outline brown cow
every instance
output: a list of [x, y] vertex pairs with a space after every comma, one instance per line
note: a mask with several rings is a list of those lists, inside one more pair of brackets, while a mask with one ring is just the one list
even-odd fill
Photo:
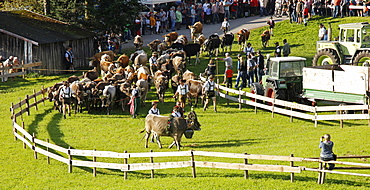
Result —
[[139, 105], [144, 106], [145, 106], [146, 98], [149, 88], [149, 84], [147, 80], [141, 79], [137, 81], [136, 84], [139, 89], [140, 97], [141, 104]]
[[93, 70], [91, 70], [87, 71], [84, 75], [84, 78], [87, 78], [91, 80], [92, 81], [98, 78], [99, 76], [99, 72], [98, 74], [97, 69], [95, 66]]
[[242, 28], [244, 29], [239, 30], [237, 34], [238, 36], [238, 41], [239, 47], [242, 51], [246, 46], [246, 43], [249, 38], [250, 32], [248, 29]]
[[152, 52], [154, 52], [158, 51], [158, 45], [162, 43], [160, 40], [156, 39], [157, 40], [154, 40], [148, 44], [148, 46]]
[[116, 63], [120, 63], [118, 65], [118, 67], [122, 67], [123, 68], [127, 66], [128, 66], [129, 62], [130, 61], [128, 56], [125, 54], [121, 55], [116, 61]]
[[195, 103], [194, 106], [196, 107], [198, 103], [198, 98], [201, 97], [203, 101], [203, 96], [202, 90], [203, 86], [203, 82], [199, 80], [195, 80], [191, 79], [189, 80], [187, 80], [186, 83], [189, 87], [189, 94], [191, 99], [193, 98], [195, 99]]
[[142, 79], [148, 81], [150, 73], [149, 69], [145, 66], [142, 66], [138, 68], [136, 72], [137, 72], [137, 76], [138, 80]]
[[187, 70], [183, 73], [182, 78], [182, 79], [187, 80], [193, 79], [194, 81], [196, 79], [196, 75], [192, 72], [188, 70]]
[[173, 42], [176, 43], [180, 43], [185, 46], [186, 45], [188, 44], [188, 40], [186, 36], [185, 35], [182, 35], [178, 36], [178, 38]]
[[201, 48], [206, 40], [206, 37], [202, 34], [198, 36], [195, 40], [195, 42], [201, 45]]
[[199, 21], [195, 23], [194, 24], [193, 26], [189, 26], [189, 28], [191, 32], [191, 37], [192, 41], [196, 41], [195, 40], [202, 32], [203, 28], [203, 24]]
[[143, 40], [141, 36], [137, 35], [137, 37], [136, 35], [133, 42], [136, 50], [140, 50], [143, 44]]
[[[162, 148], [160, 140], [160, 136], [171, 136], [174, 140], [169, 147], [170, 149], [174, 145], [176, 145], [178, 150], [180, 150], [181, 144], [180, 145], [182, 136], [186, 130], [201, 130], [200, 125], [198, 121], [196, 113], [192, 110], [188, 115], [187, 119], [179, 117], [175, 117], [170, 120], [169, 116], [162, 116], [158, 115], [148, 114], [145, 119], [145, 129], [139, 133], [146, 131], [145, 140], [145, 148], [148, 148], [148, 140], [152, 132], [153, 134], [153, 139], [155, 138], [157, 142], [159, 147]], [[168, 126], [169, 120], [170, 122]]]
[[167, 89], [168, 84], [168, 80], [166, 76], [164, 76], [162, 71], [157, 71], [154, 75], [154, 82], [156, 89], [157, 96], [160, 102], [164, 102], [164, 96], [165, 92]]
[[167, 45], [167, 46], [171, 46], [174, 41], [178, 38], [178, 33], [176, 32], [171, 32], [167, 34], [162, 36], [163, 37], [165, 38], [164, 41]]
[[148, 62], [148, 58], [147, 54], [143, 51], [137, 55], [134, 60], [134, 66], [146, 66], [147, 62]]
[[262, 44], [265, 49], [268, 44], [268, 42], [270, 38], [270, 31], [269, 30], [265, 30], [261, 35]]
[[184, 71], [186, 68], [186, 61], [183, 57], [177, 56], [172, 59], [172, 64], [174, 68], [177, 73], [177, 74], [181, 76]]

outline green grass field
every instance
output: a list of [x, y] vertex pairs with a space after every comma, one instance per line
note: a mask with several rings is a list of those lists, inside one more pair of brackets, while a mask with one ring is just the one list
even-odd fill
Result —
[[[155, 179], [150, 179], [150, 171], [129, 172], [127, 181], [123, 179], [123, 172], [116, 170], [98, 169], [97, 177], [93, 177], [91, 168], [73, 167], [73, 173], [68, 173], [68, 166], [52, 159], [50, 166], [46, 162], [46, 156], [39, 155], [38, 161], [33, 158], [33, 150], [25, 149], [20, 141], [14, 141], [11, 124], [9, 109], [11, 102], [15, 103], [28, 94], [32, 94], [33, 89], [39, 90], [43, 86], [48, 87], [69, 77], [65, 75], [58, 76], [42, 76], [35, 78], [17, 78], [6, 83], [0, 83], [0, 115], [2, 123], [0, 127], [1, 149], [0, 164], [1, 178], [0, 189], [329, 189], [366, 189], [370, 188], [369, 178], [331, 174], [327, 174], [326, 184], [320, 185], [316, 184], [318, 173], [305, 171], [296, 175], [295, 182], [291, 184], [289, 173], [263, 172], [249, 171], [250, 179], [244, 179], [244, 171], [201, 168], [197, 168], [197, 178], [193, 179], [191, 175], [191, 168], [155, 170]], [[323, 134], [328, 133], [332, 135], [332, 139], [335, 143], [334, 150], [338, 156], [353, 155], [369, 155], [369, 147], [370, 139], [366, 137], [369, 131], [368, 122], [359, 120], [345, 121], [344, 128], [340, 129], [338, 121], [319, 122], [317, 129], [312, 121], [296, 119], [291, 123], [289, 117], [276, 114], [273, 119], [270, 112], [261, 110], [255, 114], [253, 108], [245, 106], [239, 111], [237, 103], [231, 103], [228, 107], [225, 100], [220, 100], [218, 107], [218, 113], [214, 113], [211, 109], [204, 112], [200, 107], [195, 108], [199, 121], [202, 125], [202, 130], [195, 133], [193, 139], [182, 139], [183, 150], [193, 150], [287, 156], [293, 154], [297, 157], [318, 157], [320, 151], [318, 147], [319, 139]], [[114, 151], [119, 152], [147, 152], [151, 149], [156, 152], [177, 150], [165, 148], [173, 141], [166, 137], [161, 138], [164, 148], [159, 149], [157, 145], [150, 143], [148, 149], [144, 148], [143, 134], [138, 134], [144, 127], [144, 118], [149, 108], [149, 104], [142, 108], [138, 119], [132, 119], [130, 115], [117, 109], [111, 115], [107, 116], [102, 112], [96, 111], [92, 114], [82, 113], [63, 119], [61, 114], [52, 109], [52, 103], [46, 102], [45, 106], [40, 105], [38, 111], [31, 109], [31, 116], [24, 115], [26, 130], [36, 134], [37, 138], [43, 140], [50, 139], [50, 142], [66, 148], [70, 146], [77, 149]], [[336, 29], [339, 23], [363, 22], [368, 20], [363, 18], [346, 18], [342, 19], [322, 18], [314, 17], [306, 27], [285, 21], [277, 24], [268, 48], [262, 49], [263, 53], [272, 53], [274, 41], [282, 42], [285, 37], [292, 46], [292, 55], [306, 57], [309, 64], [314, 54], [319, 22], [332, 23], [334, 37], [339, 33]], [[261, 49], [260, 35], [264, 27], [252, 31], [251, 42], [256, 50]], [[164, 104], [159, 104], [159, 109], [163, 115], [169, 114], [174, 103], [174, 99], [168, 99]], [[211, 158], [195, 157], [199, 160], [240, 163], [244, 160], [220, 158]], [[200, 65], [188, 67], [196, 73], [204, 71], [208, 58], [202, 56]], [[189, 160], [189, 158], [155, 158], [155, 162], [166, 161]], [[98, 158], [97, 161], [123, 163], [123, 160], [116, 159]], [[311, 167], [318, 167], [317, 163], [296, 163], [296, 165]], [[277, 162], [250, 160], [249, 163], [257, 163], [276, 164]], [[148, 102], [156, 98], [153, 89], [148, 96]], [[233, 58], [239, 53], [235, 44], [232, 54]], [[348, 161], [369, 163], [363, 159], [353, 159]], [[149, 162], [144, 159], [136, 159], [129, 162]], [[219, 62], [220, 70], [224, 69], [223, 62]], [[91, 160], [92, 158], [80, 157], [81, 160]], [[167, 91], [166, 98], [171, 97], [171, 92]]]

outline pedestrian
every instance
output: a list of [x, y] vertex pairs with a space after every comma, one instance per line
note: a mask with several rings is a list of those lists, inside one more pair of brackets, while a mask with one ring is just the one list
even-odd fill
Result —
[[207, 81], [204, 84], [202, 91], [203, 91], [203, 95], [205, 95], [206, 99], [204, 105], [203, 111], [205, 111], [207, 109], [210, 98], [213, 102], [214, 112], [217, 112], [216, 105], [215, 87], [215, 84], [213, 75], [210, 76], [209, 76]]
[[179, 102], [181, 103], [180, 106], [181, 107], [184, 109], [185, 107], [185, 105], [189, 91], [189, 89], [188, 85], [185, 84], [186, 80], [180, 80], [179, 83], [177, 90], [173, 97], [174, 98], [176, 98], [178, 95]]
[[225, 77], [226, 81], [224, 81], [224, 85], [226, 82], [226, 87], [228, 88], [232, 88], [232, 84], [233, 70], [231, 69], [226, 69], [225, 73]]
[[303, 11], [303, 20], [304, 26], [307, 26], [308, 23], [309, 11], [308, 7], [305, 5]]
[[291, 52], [290, 48], [290, 44], [288, 43], [286, 39], [284, 39], [283, 41], [283, 45], [284, 43], [282, 50], [284, 58], [285, 57], [289, 56], [289, 55]]
[[209, 63], [207, 67], [206, 72], [207, 76], [216, 75], [216, 65], [213, 59], [210, 59]]
[[180, 30], [181, 28], [182, 19], [182, 15], [180, 7], [178, 7], [176, 13], [175, 11], [176, 19], [176, 24], [177, 26], [176, 25], [177, 30]]
[[247, 74], [248, 84], [248, 88], [250, 88], [251, 84], [254, 83], [254, 69], [256, 65], [253, 59], [252, 60], [252, 56], [250, 53], [247, 57]]
[[241, 72], [241, 68], [242, 64], [241, 66], [243, 60], [241, 54], [238, 54], [237, 57], [238, 61], [237, 62], [237, 72], [236, 83], [234, 87], [237, 89], [239, 88], [239, 84], [241, 77], [242, 79]]
[[324, 25], [325, 24], [320, 23], [319, 26], [319, 35], [318, 33], [319, 40], [327, 40], [327, 31]]
[[164, 32], [165, 29], [167, 33], [168, 31], [169, 33], [168, 29], [167, 19], [168, 19], [167, 13], [162, 9], [160, 9], [159, 16], [160, 16], [161, 28], [160, 32], [162, 32], [160, 33]]
[[219, 19], [221, 21], [223, 21], [225, 16], [225, 12], [223, 2], [219, 2], [219, 11], [218, 9]]
[[59, 91], [59, 101], [62, 102], [62, 106], [63, 114], [64, 118], [66, 118], [66, 110], [68, 107], [68, 113], [69, 117], [71, 113], [71, 106], [72, 90], [68, 81], [64, 81], [62, 86]]
[[65, 69], [67, 70], [66, 73], [69, 71], [74, 71], [73, 61], [74, 57], [74, 55], [72, 51], [72, 47], [68, 46], [66, 49], [65, 56]]
[[[319, 147], [321, 150], [320, 155], [320, 159], [324, 161], [329, 161], [333, 160], [335, 161], [337, 157], [333, 152], [333, 148], [334, 144], [331, 140], [331, 136], [328, 134], [326, 134], [321, 137], [320, 138], [320, 142]], [[327, 169], [331, 170], [334, 169], [335, 164], [329, 164], [329, 168]]]
[[169, 16], [171, 23], [171, 31], [175, 31], [176, 17], [175, 7], [171, 7], [169, 12]]
[[154, 75], [154, 74], [158, 69], [158, 65], [157, 61], [158, 57], [158, 53], [157, 52], [153, 52], [151, 57], [149, 58], [150, 70], [151, 74]]
[[179, 112], [180, 107], [176, 105], [176, 106], [173, 107], [173, 111], [171, 113], [171, 117], [182, 117], [180, 111]]
[[153, 13], [151, 13], [150, 16], [149, 21], [150, 19], [150, 31], [152, 35], [153, 33], [154, 35], [155, 31], [156, 20]]
[[254, 48], [250, 45], [252, 44], [248, 42], [246, 47], [245, 48], [243, 52], [246, 54], [247, 57], [250, 53], [254, 52]]
[[131, 99], [129, 103], [130, 105], [130, 113], [132, 114], [132, 118], [136, 118], [138, 116], [140, 105], [140, 95], [139, 90], [136, 84], [133, 84], [132, 86]]
[[217, 3], [213, 3], [212, 6], [212, 22], [213, 24], [218, 23], [220, 22], [219, 17], [219, 13], [218, 15], [219, 11], [219, 7]]
[[264, 71], [265, 67], [264, 62], [264, 57], [261, 52], [261, 50], [260, 50], [256, 53], [258, 54], [257, 57], [257, 69], [258, 77], [258, 81], [261, 81], [262, 79], [263, 74], [264, 76]]
[[275, 20], [274, 22], [272, 15], [269, 20], [268, 19], [267, 23], [269, 26], [269, 31], [271, 36], [273, 36], [273, 29], [275, 26]]
[[217, 60], [221, 60], [225, 61], [225, 74], [223, 84], [225, 84], [227, 79], [226, 71], [231, 70], [231, 73], [233, 68], [232, 63], [232, 58], [231, 58], [229, 53], [225, 53], [225, 58], [214, 58]]
[[154, 17], [156, 21], [156, 25], [155, 23], [156, 28], [155, 29], [155, 33], [158, 34], [160, 33], [161, 21], [161, 16], [159, 12], [156, 12], [154, 16]]
[[204, 11], [204, 16], [205, 24], [210, 24], [212, 19], [212, 10], [210, 5], [207, 5], [207, 9], [206, 7]]
[[148, 112], [148, 114], [160, 115], [160, 112], [158, 108], [157, 109], [158, 102], [157, 101], [153, 101], [152, 103], [152, 107], [151, 108]]
[[229, 21], [230, 17], [230, 8], [231, 4], [230, 0], [225, 0], [223, 5], [225, 14], [224, 13], [224, 18], [227, 18]]
[[230, 24], [227, 19], [228, 18], [224, 18], [224, 20], [221, 25], [221, 28], [220, 28], [223, 32], [225, 35], [230, 29]]
[[281, 49], [278, 42], [275, 42], [275, 47], [274, 56], [277, 57], [281, 57]]

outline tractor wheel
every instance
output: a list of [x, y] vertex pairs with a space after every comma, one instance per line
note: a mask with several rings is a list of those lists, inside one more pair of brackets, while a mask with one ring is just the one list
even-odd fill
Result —
[[[259, 92], [255, 85], [251, 85], [250, 89], [250, 93], [258, 95], [263, 95], [263, 91], [261, 89], [262, 93], [259, 93], [260, 91]], [[256, 102], [256, 99], [255, 98], [251, 98], [251, 99], [252, 102]], [[261, 103], [261, 100], [257, 100], [258, 103]]]
[[358, 53], [354, 59], [352, 65], [365, 66], [370, 66], [370, 52], [368, 51], [363, 51], [359, 53]]
[[[273, 84], [271, 83], [267, 83], [265, 89], [265, 96], [270, 98], [281, 99], [279, 100], [284, 100], [286, 99], [286, 95], [285, 90], [277, 90], [275, 89]], [[272, 106], [272, 102], [268, 102], [268, 105], [271, 106]]]
[[315, 66], [324, 65], [339, 64], [339, 58], [336, 52], [333, 51], [335, 50], [325, 49], [323, 50], [321, 50], [316, 53], [313, 59], [313, 61], [312, 65]]

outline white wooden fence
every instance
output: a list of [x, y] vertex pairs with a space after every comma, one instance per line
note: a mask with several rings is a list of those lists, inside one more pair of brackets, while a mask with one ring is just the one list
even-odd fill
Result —
[[[110, 151], [84, 150], [66, 148], [50, 143], [48, 139], [44, 141], [36, 138], [35, 134], [30, 134], [25, 130], [24, 121], [21, 127], [17, 122], [17, 117], [22, 117], [23, 112], [30, 114], [30, 108], [34, 107], [37, 111], [37, 105], [44, 102], [47, 98], [44, 95], [47, 89], [43, 89], [31, 95], [27, 95], [25, 99], [16, 104], [12, 104], [10, 109], [11, 113], [11, 118], [13, 122], [13, 134], [16, 140], [22, 140], [24, 148], [28, 147], [33, 150], [35, 159], [37, 159], [39, 153], [47, 157], [47, 163], [50, 164], [50, 158], [59, 161], [68, 165], [68, 172], [72, 172], [73, 166], [78, 167], [89, 167], [93, 168], [93, 174], [95, 177], [97, 168], [117, 169], [124, 172], [124, 179], [127, 179], [129, 171], [151, 170], [151, 177], [154, 178], [154, 170], [160, 169], [179, 168], [190, 167], [194, 178], [196, 177], [196, 167], [243, 170], [245, 179], [249, 177], [249, 171], [283, 172], [290, 173], [290, 177], [292, 182], [294, 181], [294, 174], [304, 171], [310, 171], [319, 172], [318, 183], [320, 184], [324, 183], [326, 173], [370, 177], [370, 174], [355, 173], [334, 171], [325, 169], [324, 164], [330, 163], [354, 166], [358, 166], [356, 168], [340, 168], [343, 169], [359, 169], [358, 165], [363, 169], [370, 169], [370, 164], [362, 163], [345, 162], [337, 161], [323, 161], [317, 158], [308, 158], [296, 157], [292, 154], [288, 156], [262, 155], [258, 155], [243, 153], [227, 153], [221, 152], [191, 151], [161, 152], [137, 153], [122, 153]], [[242, 163], [209, 162], [211, 161], [196, 161], [195, 157], [211, 157], [241, 159]], [[171, 162], [154, 162], [154, 159], [160, 157], [187, 157], [191, 159], [183, 161]], [[293, 162], [319, 162], [319, 168], [308, 168], [304, 166], [295, 166]], [[120, 159], [123, 159], [123, 163], [114, 163], [98, 162], [97, 158], [101, 157]], [[277, 164], [252, 164], [249, 160], [264, 160], [277, 161]], [[131, 158], [148, 158], [148, 162], [144, 163], [128, 163]], [[79, 156], [91, 157], [91, 160], [77, 160]], [[370, 156], [357, 156], [355, 157], [341, 157], [344, 158], [370, 158]], [[277, 108], [270, 106], [272, 111]], [[30, 103], [30, 100], [34, 100], [34, 103]], [[38, 96], [42, 96], [42, 98], [37, 99]], [[252, 95], [256, 98], [258, 96]], [[283, 164], [285, 161], [286, 165]]]
[[[232, 89], [216, 84], [218, 91], [218, 96], [239, 103], [239, 108], [243, 104], [249, 105], [255, 107], [255, 111], [257, 112], [257, 108], [259, 108], [271, 111], [273, 117], [275, 113], [291, 116], [291, 122], [293, 119], [293, 117], [298, 118], [314, 121], [316, 128], [319, 121], [332, 120], [340, 120], [340, 126], [343, 127], [343, 120], [357, 120], [361, 119], [365, 120], [369, 120], [369, 126], [370, 124], [370, 114], [337, 114], [337, 112], [341, 113], [346, 110], [353, 110], [368, 111], [370, 107], [369, 105], [356, 105], [334, 106], [315, 106], [315, 107], [297, 103], [276, 99], [254, 94], [247, 92], [239, 90]], [[238, 97], [227, 95], [230, 93], [238, 95]], [[261, 102], [270, 102], [271, 106], [264, 103], [258, 103]], [[247, 99], [243, 99], [243, 96], [249, 98]], [[326, 112], [320, 115], [319, 114], [320, 112]], [[225, 91], [226, 93], [221, 92]]]

